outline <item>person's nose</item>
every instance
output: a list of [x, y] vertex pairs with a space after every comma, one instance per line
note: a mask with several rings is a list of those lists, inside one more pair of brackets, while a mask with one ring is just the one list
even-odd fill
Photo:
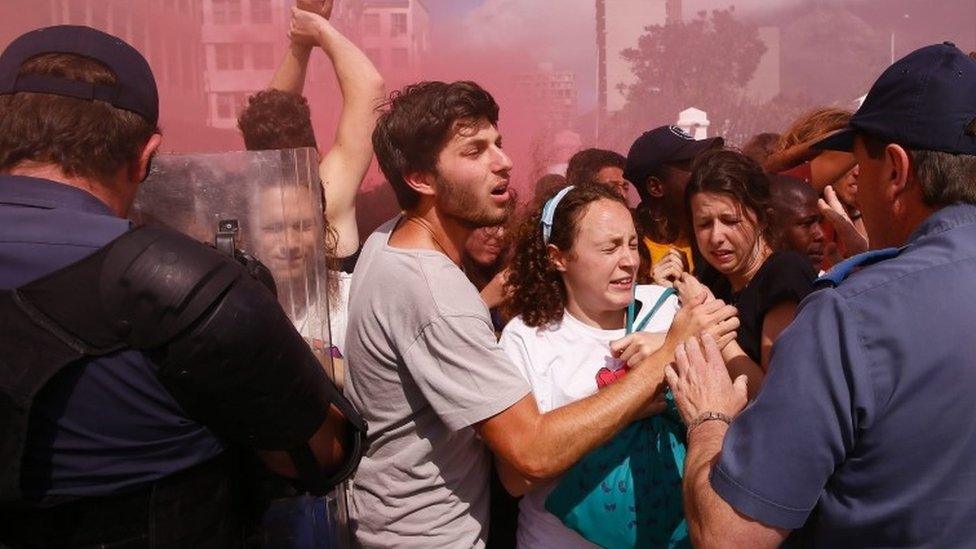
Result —
[[636, 272], [640, 262], [640, 258], [638, 252], [627, 247], [625, 248], [622, 256], [618, 264], [621, 269], [630, 274]]
[[812, 240], [815, 242], [820, 242], [824, 241], [824, 234], [822, 226], [820, 223], [814, 223], [811, 230], [812, 234]]
[[493, 172], [503, 174], [507, 176], [508, 172], [513, 168], [513, 162], [509, 156], [500, 147], [495, 147], [493, 155], [492, 164], [491, 168]]

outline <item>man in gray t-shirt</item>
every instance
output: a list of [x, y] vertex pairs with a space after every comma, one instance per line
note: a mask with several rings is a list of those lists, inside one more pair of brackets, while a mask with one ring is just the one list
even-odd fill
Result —
[[496, 343], [487, 308], [461, 270], [443, 254], [433, 250], [395, 248], [386, 243], [399, 218], [384, 225], [369, 238], [362, 251], [353, 284], [347, 345], [350, 370], [347, 394], [358, 409], [369, 410], [370, 450], [359, 466], [351, 496], [356, 536], [364, 545], [395, 546], [411, 543], [439, 546], [476, 546], [487, 518], [487, 494], [490, 457], [471, 426], [505, 410], [530, 392], [529, 386]]
[[473, 82], [427, 82], [408, 87], [392, 99], [373, 133], [373, 149], [405, 213], [374, 232], [365, 245], [352, 284], [347, 339], [347, 394], [369, 424], [368, 448], [353, 481], [350, 512], [356, 544], [371, 547], [483, 547], [487, 536], [488, 473], [491, 462], [488, 448], [517, 471], [502, 478], [508, 488], [522, 490], [557, 476], [633, 420], [659, 410], [654, 398], [677, 343], [700, 329], [704, 320], [734, 315], [734, 309], [705, 305], [679, 315], [664, 347], [621, 380], [590, 397], [541, 415], [526, 383], [496, 342], [487, 308], [459, 268], [463, 245], [474, 228], [501, 224], [508, 216], [512, 205], [508, 189], [511, 161], [503, 151], [497, 127], [498, 107], [490, 95]]

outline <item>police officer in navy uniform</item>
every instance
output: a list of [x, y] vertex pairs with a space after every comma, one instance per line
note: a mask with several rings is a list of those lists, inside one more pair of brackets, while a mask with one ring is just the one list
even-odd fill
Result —
[[800, 306], [795, 319], [774, 346], [769, 373], [757, 398], [746, 406], [745, 380], [730, 380], [715, 344], [708, 338], [687, 342], [666, 375], [689, 429], [685, 487], [686, 514], [694, 543], [702, 547], [776, 547], [785, 540], [825, 547], [968, 547], [976, 541], [976, 351], [973, 335], [976, 311], [976, 62], [950, 43], [921, 48], [890, 66], [879, 78], [846, 129], [818, 143], [820, 148], [852, 151], [860, 165], [857, 198], [874, 251], [838, 266]]
[[234, 259], [175, 232], [131, 227], [125, 216], [161, 142], [156, 83], [144, 57], [120, 39], [87, 27], [61, 26], [32, 31], [12, 42], [0, 57], [0, 546], [223, 547], [242, 543], [241, 494], [230, 447], [250, 446], [274, 472], [303, 478], [324, 492], [356, 466], [351, 433], [364, 428], [354, 411], [328, 379], [267, 288]]

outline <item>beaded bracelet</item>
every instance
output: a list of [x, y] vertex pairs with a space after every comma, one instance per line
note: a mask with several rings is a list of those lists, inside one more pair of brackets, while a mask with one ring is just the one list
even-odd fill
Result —
[[706, 411], [693, 420], [688, 426], [686, 433], [688, 437], [693, 430], [705, 422], [715, 420], [721, 421], [727, 424], [730, 424], [732, 420], [729, 416], [723, 413], [711, 411]]

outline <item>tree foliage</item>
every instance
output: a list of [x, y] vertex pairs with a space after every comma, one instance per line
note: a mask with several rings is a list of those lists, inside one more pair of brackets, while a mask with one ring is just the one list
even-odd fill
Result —
[[766, 50], [756, 26], [736, 18], [734, 8], [699, 13], [690, 21], [648, 27], [635, 48], [625, 50], [621, 56], [632, 65], [636, 81], [624, 89], [627, 99], [625, 106], [608, 121], [603, 141], [624, 150], [636, 136], [649, 128], [674, 122], [679, 111], [689, 107], [695, 107], [707, 111], [711, 124], [709, 135], [723, 135], [731, 144], [743, 143], [750, 135], [763, 131], [780, 131], [804, 108], [803, 99], [795, 95], [788, 97], [780, 96], [765, 104], [757, 104], [745, 91]]

